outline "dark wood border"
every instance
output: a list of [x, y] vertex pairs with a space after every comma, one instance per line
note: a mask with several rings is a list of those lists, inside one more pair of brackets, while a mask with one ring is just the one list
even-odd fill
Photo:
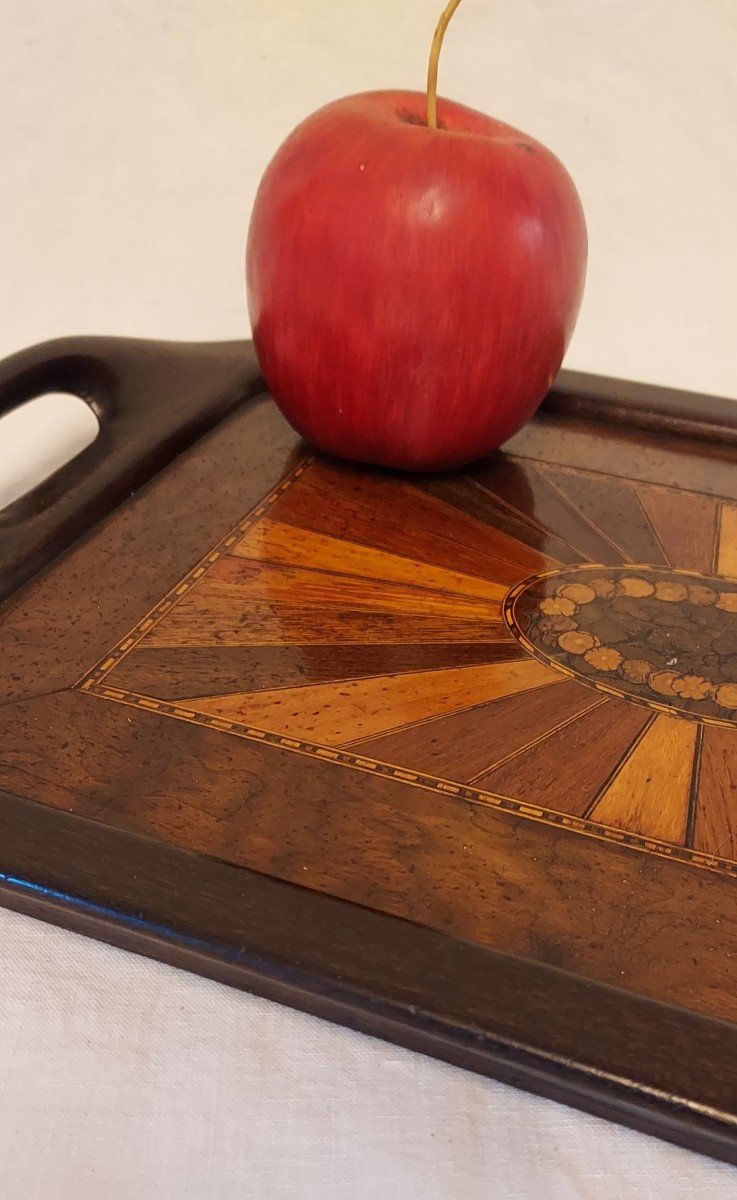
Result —
[[357, 1029], [730, 1162], [737, 1162], [737, 1028], [586, 981], [557, 969], [507, 955], [221, 862], [180, 850], [0, 792], [4, 820], [0, 901], [6, 906]]
[[[386, 915], [0, 792], [3, 838], [0, 856], [0, 903], [331, 1019], [737, 1164], [737, 1027], [626, 993], [546, 965], [483, 948]], [[0, 412], [47, 388], [80, 390], [112, 432], [0, 519], [0, 590], [8, 595], [112, 511], [137, 487], [247, 397], [263, 392], [249, 343], [179, 347], [105, 339], [75, 339], [25, 352], [0, 367]], [[576, 420], [601, 422], [731, 446], [737, 438], [737, 410], [733, 402], [563, 371], [542, 410]], [[184, 394], [186, 381], [192, 385], [174, 418], [146, 417], [152, 401]]]
[[[239, 405], [265, 392], [252, 342], [202, 343], [169, 343], [127, 338], [80, 337], [60, 339], [26, 349], [0, 363], [0, 415], [46, 391], [71, 391], [86, 400], [101, 423], [99, 436], [88, 448], [27, 495], [0, 512], [0, 601], [8, 597], [114, 510], [137, 489]], [[737, 424], [734, 401], [563, 370], [541, 409], [571, 417], [678, 435], [723, 445], [735, 443]]]
[[557, 413], [572, 418], [624, 426], [629, 429], [657, 432], [733, 447], [737, 441], [737, 404], [735, 400], [567, 370], [562, 370], [542, 407], [542, 412]]
[[168, 463], [241, 404], [264, 390], [252, 343], [176, 344], [135, 339], [82, 337], [61, 339], [28, 349], [0, 363], [0, 415], [45, 392], [72, 392], [85, 400], [96, 415], [100, 429], [94, 442], [32, 491], [0, 511], [0, 601], [19, 588], [110, 513]]

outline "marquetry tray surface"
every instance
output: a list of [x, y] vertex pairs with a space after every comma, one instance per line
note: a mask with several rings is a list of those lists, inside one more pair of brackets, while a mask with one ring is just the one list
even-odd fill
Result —
[[75, 686], [93, 696], [333, 764], [336, 770], [368, 773], [559, 828], [572, 837], [610, 841], [714, 873], [737, 874], [737, 504], [699, 492], [592, 470], [524, 461], [508, 455], [448, 479], [402, 478], [305, 458], [171, 589]]

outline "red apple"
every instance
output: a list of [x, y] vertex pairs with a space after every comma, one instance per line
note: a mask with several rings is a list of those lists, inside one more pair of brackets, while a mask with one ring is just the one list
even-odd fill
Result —
[[584, 216], [574, 184], [559, 160], [540, 143], [495, 119], [450, 101], [438, 101], [438, 129], [426, 125], [424, 93], [376, 92], [337, 100], [308, 117], [284, 142], [261, 180], [250, 226], [247, 253], [248, 300], [256, 349], [267, 384], [284, 414], [298, 432], [324, 450], [354, 460], [419, 471], [462, 465], [499, 447], [535, 412], [557, 373], [576, 320], [584, 282], [587, 246]]

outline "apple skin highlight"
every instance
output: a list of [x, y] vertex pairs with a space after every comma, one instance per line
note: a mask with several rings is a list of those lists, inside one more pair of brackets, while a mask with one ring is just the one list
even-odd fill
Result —
[[573, 182], [560, 161], [540, 143], [508, 125], [459, 104], [438, 100], [438, 129], [427, 127], [425, 93], [387, 90], [343, 98], [313, 113], [286, 139], [265, 172], [257, 194], [247, 241], [247, 291], [255, 346], [269, 390], [289, 422], [320, 449], [351, 460], [417, 471], [458, 467], [487, 454], [511, 437], [534, 413], [555, 378], [576, 322], [585, 277], [587, 238], [582, 207]]

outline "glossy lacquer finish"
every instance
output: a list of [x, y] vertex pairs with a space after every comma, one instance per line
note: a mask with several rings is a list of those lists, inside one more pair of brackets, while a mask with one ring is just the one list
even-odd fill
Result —
[[[13, 905], [724, 1157], [737, 1159], [737, 694], [737, 463], [728, 404], [579, 377], [563, 378], [543, 412], [500, 453], [459, 474], [408, 476], [338, 464], [301, 445], [253, 376], [243, 389], [254, 398], [178, 458], [55, 564], [0, 608], [0, 898]], [[174, 397], [162, 383], [155, 399], [171, 410]]]
[[309, 118], [288, 138], [266, 171], [257, 196], [249, 236], [247, 262], [249, 304], [259, 360], [272, 392], [294, 426], [321, 448], [357, 460], [407, 468], [435, 468], [469, 462], [499, 445], [533, 413], [557, 373], [578, 312], [586, 261], [586, 235], [582, 211], [573, 183], [560, 162], [540, 143], [505, 124], [448, 101], [439, 103], [440, 129], [425, 126], [425, 95], [387, 91], [336, 101]]
[[[82, 690], [114, 700], [262, 741], [266, 731], [295, 752], [393, 778], [598, 838], [609, 839], [714, 871], [737, 872], [737, 809], [732, 817], [731, 789], [737, 770], [737, 581], [694, 570], [693, 524], [703, 520], [697, 555], [711, 569], [737, 570], [737, 505], [572, 468], [535, 467], [510, 457], [449, 480], [410, 482], [308, 458], [301, 464], [81, 681]], [[673, 506], [681, 506], [684, 534], [671, 528]], [[561, 768], [572, 746], [581, 750]]]

